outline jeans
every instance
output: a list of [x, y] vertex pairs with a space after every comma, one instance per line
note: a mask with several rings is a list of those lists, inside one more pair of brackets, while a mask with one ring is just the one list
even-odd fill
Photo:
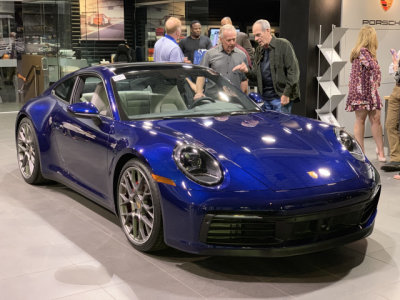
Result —
[[264, 101], [264, 105], [262, 106], [265, 108], [263, 109], [276, 111], [288, 114], [292, 113], [291, 112], [292, 106], [293, 104], [291, 100], [287, 105], [283, 106], [281, 104], [281, 99], [279, 98], [275, 98], [275, 99]]

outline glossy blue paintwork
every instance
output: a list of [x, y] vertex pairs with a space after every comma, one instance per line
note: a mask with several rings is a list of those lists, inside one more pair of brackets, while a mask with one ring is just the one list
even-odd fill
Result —
[[[332, 126], [313, 120], [293, 115], [280, 114], [272, 111], [224, 117], [204, 117], [160, 120], [120, 121], [111, 81], [113, 74], [111, 67], [91, 67], [70, 75], [88, 72], [100, 74], [104, 80], [114, 117], [98, 116], [94, 118], [79, 116], [79, 112], [84, 112], [84, 106], [74, 108], [75, 114], [70, 112], [67, 103], [59, 100], [51, 93], [53, 86], [41, 96], [28, 102], [21, 110], [17, 118], [17, 126], [22, 117], [26, 116], [32, 120], [38, 137], [42, 172], [45, 177], [62, 182], [100, 204], [115, 212], [115, 183], [118, 176], [119, 162], [127, 157], [136, 157], [147, 163], [153, 173], [173, 180], [177, 186], [158, 183], [161, 193], [165, 240], [168, 245], [190, 252], [201, 253], [204, 249], [217, 248], [199, 242], [199, 231], [205, 212], [214, 210], [241, 211], [267, 211], [282, 215], [329, 210], [356, 203], [361, 196], [368, 196], [379, 182], [372, 166], [368, 160], [361, 162], [355, 159], [337, 140]], [[177, 167], [172, 157], [174, 149], [178, 142], [197, 144], [208, 150], [221, 164], [225, 178], [219, 186], [205, 187], [188, 179]], [[373, 226], [374, 215], [367, 226]], [[318, 178], [310, 176], [310, 172], [317, 174]]]
[[253, 92], [250, 92], [248, 96], [256, 103], [259, 104], [263, 103], [263, 100], [261, 95], [257, 93]]
[[99, 112], [95, 105], [89, 102], [81, 102], [79, 103], [75, 103], [68, 106], [68, 111], [79, 116], [85, 116], [89, 117], [94, 115], [98, 115], [100, 113]]

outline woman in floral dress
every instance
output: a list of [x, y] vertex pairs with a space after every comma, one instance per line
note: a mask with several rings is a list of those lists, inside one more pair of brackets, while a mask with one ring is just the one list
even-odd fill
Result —
[[349, 91], [345, 110], [350, 112], [354, 111], [356, 118], [354, 128], [354, 134], [357, 141], [364, 151], [364, 142], [365, 122], [368, 115], [371, 124], [371, 131], [377, 147], [378, 160], [382, 162], [386, 161], [383, 148], [382, 127], [380, 119], [382, 104], [378, 91], [381, 79], [381, 72], [376, 57], [376, 52], [378, 43], [375, 29], [370, 26], [363, 26], [360, 31], [357, 42], [351, 53], [350, 58], [352, 65], [349, 86]]

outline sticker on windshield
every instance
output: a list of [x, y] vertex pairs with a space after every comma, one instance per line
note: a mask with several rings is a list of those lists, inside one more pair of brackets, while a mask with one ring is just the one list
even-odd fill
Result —
[[125, 75], [124, 74], [121, 74], [117, 75], [112, 77], [112, 78], [115, 82], [120, 81], [126, 79]]

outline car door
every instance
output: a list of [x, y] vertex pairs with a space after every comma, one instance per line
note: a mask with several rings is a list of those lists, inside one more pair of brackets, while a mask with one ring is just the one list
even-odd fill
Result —
[[47, 137], [49, 141], [48, 153], [47, 157], [51, 158], [47, 162], [46, 169], [50, 170], [56, 174], [56, 176], [62, 176], [66, 173], [65, 168], [66, 168], [63, 157], [63, 153], [59, 147], [58, 142], [63, 134], [61, 126], [62, 126], [62, 119], [60, 119], [60, 110], [64, 107], [70, 104], [70, 101], [75, 84], [76, 76], [65, 79], [58, 83], [56, 87], [53, 89], [50, 97], [54, 100], [49, 117], [50, 133]]
[[108, 154], [112, 149], [109, 141], [109, 135], [113, 128], [113, 118], [108, 97], [104, 83], [100, 77], [95, 75], [81, 75], [76, 80], [75, 87], [71, 99], [71, 103], [81, 102], [86, 101], [91, 102], [99, 109], [99, 115], [95, 117], [83, 116], [74, 114], [68, 111], [68, 103], [62, 104], [57, 114], [56, 118], [58, 125], [57, 143], [60, 150], [65, 167], [65, 176], [74, 183], [95, 195], [101, 199], [107, 200], [107, 195], [111, 195], [110, 191], [112, 184], [111, 180], [109, 179]]

